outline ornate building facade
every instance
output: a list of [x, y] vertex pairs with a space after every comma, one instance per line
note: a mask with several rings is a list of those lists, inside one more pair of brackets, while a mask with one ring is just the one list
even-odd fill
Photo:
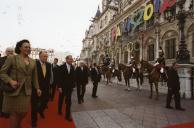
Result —
[[116, 64], [121, 63], [127, 64], [131, 58], [134, 58], [137, 63], [142, 59], [149, 61], [150, 63], [154, 63], [159, 56], [159, 51], [160, 47], [164, 52], [164, 56], [166, 61], [167, 66], [174, 62], [178, 57], [184, 60], [185, 59], [183, 67], [179, 69], [180, 80], [182, 85], [181, 88], [181, 94], [188, 98], [194, 95], [194, 85], [192, 72], [194, 61], [194, 0], [102, 0], [102, 11], [98, 8], [97, 12], [95, 16], [92, 20], [92, 23], [89, 28], [86, 32], [85, 38], [83, 40], [83, 47], [81, 55], [81, 59], [87, 61], [88, 66], [93, 63], [101, 64], [107, 55], [111, 58], [112, 63]]
[[48, 62], [53, 62], [54, 58], [53, 59], [54, 55], [54, 50], [52, 49], [48, 49], [46, 50], [47, 49], [37, 48], [31, 48], [31, 52], [30, 57], [34, 59], [39, 59], [39, 52], [43, 50], [44, 50], [48, 53]]
[[[165, 12], [168, 8], [172, 8], [173, 15], [177, 12], [178, 8], [176, 6], [176, 0], [102, 0], [102, 11], [98, 8], [97, 12], [94, 18], [93, 17], [92, 23], [86, 33], [86, 35], [83, 41], [83, 47], [81, 55], [81, 59], [87, 58], [87, 61], [89, 64], [93, 62], [100, 64], [104, 58], [107, 53], [113, 62], [114, 61], [116, 64], [121, 63], [127, 63], [131, 57], [134, 57], [137, 62], [142, 59], [147, 60], [153, 64], [158, 56], [158, 48], [160, 47], [163, 49], [165, 58], [168, 64], [169, 64], [176, 59], [176, 52], [179, 48], [180, 37], [180, 33], [177, 25], [178, 21], [175, 19], [169, 23], [165, 16]], [[185, 35], [185, 39], [187, 47], [190, 53], [190, 62], [194, 64], [194, 20], [189, 17], [186, 20], [184, 31]], [[193, 4], [193, 0], [186, 0], [184, 7], [185, 10], [193, 10]]]

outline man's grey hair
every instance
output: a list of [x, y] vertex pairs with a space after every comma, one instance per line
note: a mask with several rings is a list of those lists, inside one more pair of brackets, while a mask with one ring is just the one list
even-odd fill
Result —
[[68, 58], [72, 57], [72, 55], [68, 55], [67, 54], [66, 59], [70, 59]]
[[5, 51], [5, 52], [10, 51], [14, 51], [14, 48], [10, 47], [7, 47]]

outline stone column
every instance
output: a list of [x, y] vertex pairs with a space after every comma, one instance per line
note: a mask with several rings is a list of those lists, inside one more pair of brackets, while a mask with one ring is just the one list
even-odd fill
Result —
[[191, 80], [192, 76], [191, 74], [192, 74], [191, 70], [192, 72], [192, 67], [194, 67], [194, 65], [188, 64], [179, 64], [180, 66], [178, 69], [178, 73], [180, 80], [180, 89], [181, 97], [188, 99], [191, 99], [192, 97], [192, 84]]

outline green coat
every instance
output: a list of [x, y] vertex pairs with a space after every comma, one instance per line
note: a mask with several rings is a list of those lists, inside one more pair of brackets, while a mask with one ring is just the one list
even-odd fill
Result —
[[[34, 61], [31, 57], [29, 60], [30, 63], [27, 68], [21, 56], [19, 55], [15, 55], [13, 56], [8, 56], [6, 60], [0, 71], [0, 79], [1, 79], [6, 83], [8, 83], [11, 79], [16, 80], [16, 71], [17, 73], [17, 81], [19, 82], [19, 86], [16, 91], [15, 91], [12, 93], [5, 93], [5, 95], [10, 96], [18, 96], [20, 93], [23, 86], [24, 86], [26, 96], [27, 95], [31, 95], [32, 91], [32, 86], [34, 86], [37, 90], [39, 87], [37, 73], [37, 69], [35, 59]], [[8, 69], [11, 69], [10, 75], [7, 74]]]

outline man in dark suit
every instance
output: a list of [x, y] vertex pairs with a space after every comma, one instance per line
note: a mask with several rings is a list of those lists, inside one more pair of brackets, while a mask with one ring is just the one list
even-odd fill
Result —
[[46, 109], [49, 99], [49, 87], [52, 79], [51, 76], [51, 64], [47, 62], [48, 55], [46, 51], [40, 51], [39, 56], [39, 60], [36, 60], [37, 69], [38, 75], [38, 80], [40, 88], [42, 92], [42, 94], [39, 98], [36, 94], [35, 91], [33, 91], [32, 96], [32, 104], [31, 119], [32, 127], [36, 127], [37, 123], [37, 113], [39, 113], [42, 118], [45, 118], [44, 114], [44, 110]]
[[[4, 63], [7, 58], [7, 56], [13, 55], [14, 51], [13, 48], [7, 48], [5, 52], [6, 56], [0, 58], [0, 69], [4, 64]], [[9, 114], [5, 113], [2, 112], [2, 108], [3, 98], [3, 92], [4, 91], [0, 90], [0, 117], [5, 117], [5, 118], [9, 117]]]
[[94, 62], [93, 67], [91, 71], [91, 79], [93, 83], [93, 87], [92, 96], [93, 98], [97, 98], [98, 96], [96, 94], [97, 92], [98, 82], [100, 82], [101, 76], [101, 74], [98, 68], [97, 67], [96, 62], [95, 64]]
[[73, 59], [71, 55], [67, 55], [69, 56], [66, 56], [66, 63], [65, 63], [59, 67], [59, 83], [58, 88], [59, 86], [59, 93], [60, 91], [59, 95], [58, 108], [58, 114], [62, 115], [62, 107], [64, 98], [65, 96], [66, 110], [66, 114], [65, 116], [66, 120], [71, 121], [72, 121], [71, 114], [70, 116], [71, 112], [71, 98], [73, 89], [75, 86], [75, 71], [73, 66], [72, 65]]
[[78, 103], [81, 104], [81, 102], [84, 102], [84, 96], [86, 89], [86, 84], [88, 84], [88, 77], [89, 73], [88, 75], [88, 70], [87, 66], [85, 66], [84, 62], [81, 61], [79, 64], [79, 65], [76, 69], [75, 73], [76, 75], [77, 91]]
[[50, 93], [50, 98], [52, 102], [54, 99], [55, 94], [56, 90], [57, 80], [57, 74], [59, 73], [57, 73], [59, 66], [57, 65], [58, 61], [58, 58], [54, 58], [54, 63], [53, 61], [52, 67], [53, 79], [53, 83], [51, 84]]
[[179, 110], [183, 111], [186, 110], [182, 108], [180, 102], [180, 84], [179, 77], [177, 72], [177, 68], [178, 66], [176, 62], [175, 62], [171, 65], [173, 66], [169, 68], [167, 72], [168, 79], [167, 81], [168, 91], [166, 104], [166, 108], [171, 109], [173, 109], [170, 104], [171, 104], [172, 96], [174, 96], [175, 104], [176, 109]]

